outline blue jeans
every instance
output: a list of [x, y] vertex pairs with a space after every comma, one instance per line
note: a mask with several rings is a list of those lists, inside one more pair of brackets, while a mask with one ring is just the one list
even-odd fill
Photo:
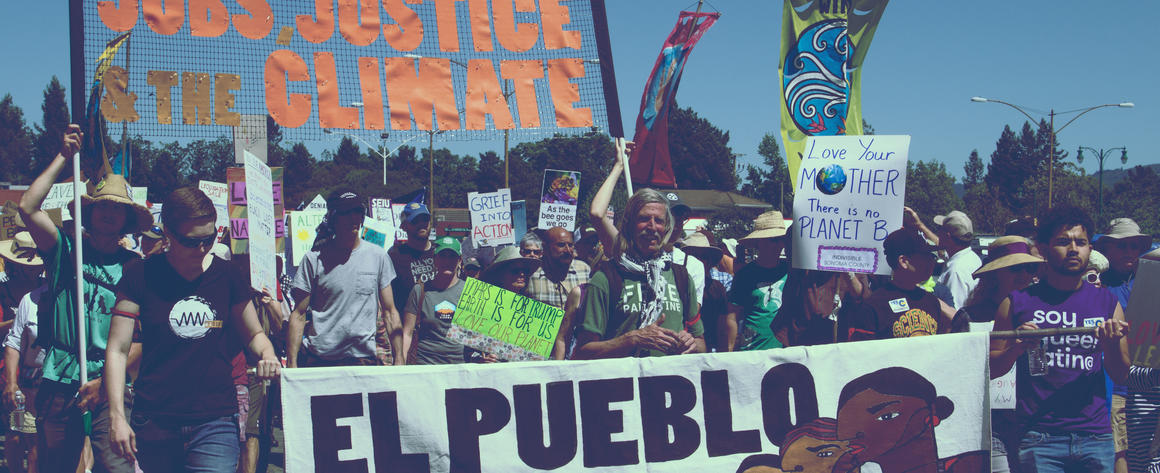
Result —
[[1113, 472], [1115, 452], [1112, 434], [1047, 434], [1033, 431], [1029, 431], [1020, 439], [1019, 452], [1020, 472], [1025, 473], [1044, 473], [1070, 471]]
[[139, 466], [145, 473], [162, 472], [235, 472], [240, 454], [239, 431], [237, 415], [221, 417], [200, 424], [186, 425], [154, 420], [134, 412], [130, 425], [134, 430], [138, 449], [137, 456]]

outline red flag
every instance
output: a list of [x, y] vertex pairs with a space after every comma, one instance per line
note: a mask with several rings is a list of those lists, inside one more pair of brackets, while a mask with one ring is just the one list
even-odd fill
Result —
[[669, 153], [668, 134], [668, 119], [669, 109], [678, 87], [685, 63], [695, 44], [719, 17], [720, 13], [698, 13], [682, 11], [675, 27], [666, 39], [644, 90], [634, 138], [635, 146], [629, 161], [633, 182], [660, 187], [676, 187], [676, 182]]

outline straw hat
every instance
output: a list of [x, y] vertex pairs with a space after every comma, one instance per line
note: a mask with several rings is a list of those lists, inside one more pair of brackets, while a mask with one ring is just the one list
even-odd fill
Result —
[[695, 232], [684, 239], [681, 250], [704, 261], [717, 261], [722, 257], [724, 253], [722, 249], [711, 246], [709, 241], [705, 234], [700, 232]]
[[743, 242], [750, 240], [754, 240], [780, 237], [786, 235], [788, 228], [780, 211], [773, 210], [763, 213], [756, 218], [754, 222], [754, 229], [751, 233], [740, 239]]
[[1116, 240], [1129, 239], [1142, 240], [1147, 244], [1151, 244], [1151, 236], [1147, 234], [1142, 233], [1138, 224], [1130, 218], [1121, 217], [1113, 219], [1110, 223], [1108, 232], [1106, 233], [1097, 240], [1097, 246], [1102, 248], [1105, 243], [1103, 243], [1104, 239], [1112, 239]]
[[1152, 260], [1160, 261], [1160, 248], [1157, 248], [1141, 256], [1141, 258]]
[[17, 264], [29, 266], [39, 266], [44, 264], [42, 259], [37, 252], [37, 248], [29, 232], [23, 231], [16, 234], [13, 239], [9, 240], [0, 241], [0, 256], [9, 261]]
[[153, 218], [149, 210], [131, 199], [131, 188], [123, 176], [109, 172], [95, 186], [90, 194], [81, 194], [81, 206], [84, 211], [95, 202], [106, 201], [115, 202], [126, 206], [131, 210], [122, 233], [138, 233], [150, 228], [153, 222]]
[[516, 246], [508, 246], [500, 250], [495, 260], [481, 273], [480, 278], [485, 281], [498, 281], [500, 276], [509, 266], [516, 265], [523, 265], [529, 267], [529, 276], [538, 269], [541, 263], [539, 259], [523, 257], [519, 253], [519, 248]]
[[988, 247], [988, 262], [972, 274], [975, 278], [979, 278], [984, 273], [1008, 267], [1028, 263], [1044, 263], [1043, 259], [1030, 254], [1030, 245], [1024, 236], [1003, 236], [993, 241]]

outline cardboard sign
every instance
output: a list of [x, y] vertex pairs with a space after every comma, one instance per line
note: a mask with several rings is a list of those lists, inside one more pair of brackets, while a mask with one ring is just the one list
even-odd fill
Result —
[[408, 239], [406, 231], [401, 228], [402, 222], [402, 213], [407, 204], [399, 203], [392, 203], [391, 208], [392, 215], [396, 224], [396, 232], [395, 237], [396, 241], [404, 241]]
[[248, 233], [248, 248], [250, 256], [250, 275], [251, 287], [257, 291], [267, 290], [271, 294], [277, 294], [277, 281], [275, 239], [275, 231], [276, 221], [282, 221], [281, 213], [275, 216], [274, 198], [271, 169], [256, 156], [247, 151], [243, 151], [245, 162], [245, 193], [247, 209]]
[[53, 184], [41, 205], [41, 210], [60, 209], [61, 215], [64, 220], [73, 219], [69, 210], [74, 201], [74, 191], [72, 182], [66, 182]]
[[890, 232], [901, 227], [905, 193], [906, 167], [910, 136], [828, 136], [808, 137], [799, 170], [793, 208], [794, 221], [790, 230], [793, 240], [793, 268], [888, 275], [891, 271], [885, 260], [882, 243]]
[[320, 194], [316, 194], [316, 197], [306, 206], [305, 210], [312, 211], [321, 211], [325, 212], [327, 209], [327, 205], [325, 200]]
[[365, 217], [361, 232], [361, 239], [365, 241], [385, 249], [390, 249], [394, 243], [394, 235], [395, 231], [393, 222], [374, 219], [375, 218]]
[[372, 198], [370, 201], [370, 215], [373, 219], [394, 224], [395, 220], [391, 210], [391, 202], [389, 199], [379, 198]]
[[299, 266], [304, 255], [309, 252], [317, 235], [317, 228], [326, 215], [326, 211], [298, 211], [288, 212], [290, 222], [291, 260], [294, 267]]
[[616, 472], [853, 471], [944, 471], [942, 465], [954, 465], [953, 471], [984, 472], [990, 469], [990, 413], [986, 408], [988, 335], [981, 332], [746, 352], [562, 362], [554, 361], [465, 365], [285, 369], [282, 374], [287, 472], [385, 471], [428, 472], [467, 471], [483, 472], [584, 471]]
[[216, 213], [216, 219], [215, 224], [217, 227], [220, 240], [229, 229], [228, 196], [228, 185], [224, 183], [200, 180], [197, 187], [204, 192], [210, 199], [214, 205]]
[[503, 360], [515, 361], [542, 360], [550, 358], [563, 316], [563, 310], [536, 300], [468, 277], [458, 303], [447, 338], [483, 352], [493, 354]]
[[[1014, 409], [1016, 406], [1015, 398], [1016, 394], [1016, 378], [1015, 365], [1000, 377], [991, 380], [990, 387], [990, 405], [991, 409]], [[989, 322], [970, 322], [970, 332], [989, 332], [993, 330], [994, 321]]]
[[515, 243], [512, 225], [511, 200], [511, 194], [510, 189], [501, 189], [495, 192], [485, 193], [469, 192], [469, 207], [472, 227], [471, 235], [476, 247], [491, 246], [498, 246]]
[[539, 229], [549, 229], [555, 227], [561, 227], [570, 232], [575, 230], [580, 186], [580, 173], [576, 171], [566, 171], [547, 169], [544, 176], [539, 211]]
[[1160, 368], [1160, 312], [1155, 309], [1160, 306], [1160, 261], [1140, 257], [1128, 305], [1124, 310], [1125, 316], [1131, 328], [1127, 336], [1132, 365], [1151, 368]]
[[147, 200], [148, 191], [148, 187], [131, 187], [132, 194], [131, 199], [135, 203], [143, 206], [147, 206], [148, 198]]
[[[227, 168], [227, 183], [228, 191], [227, 195], [231, 253], [236, 254], [248, 253], [248, 241], [249, 235], [246, 190], [246, 180], [245, 169], [240, 167]], [[278, 253], [283, 253], [285, 249], [285, 231], [284, 206], [282, 188], [282, 177], [285, 169], [281, 167], [270, 168], [271, 172], [275, 221], [275, 248]]]

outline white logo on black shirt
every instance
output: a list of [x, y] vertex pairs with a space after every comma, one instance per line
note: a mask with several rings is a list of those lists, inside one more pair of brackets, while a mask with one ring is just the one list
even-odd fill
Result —
[[222, 322], [217, 319], [217, 314], [206, 300], [198, 296], [189, 296], [174, 304], [169, 315], [169, 322], [172, 332], [180, 338], [191, 340], [199, 339], [205, 337], [211, 328], [221, 328]]

